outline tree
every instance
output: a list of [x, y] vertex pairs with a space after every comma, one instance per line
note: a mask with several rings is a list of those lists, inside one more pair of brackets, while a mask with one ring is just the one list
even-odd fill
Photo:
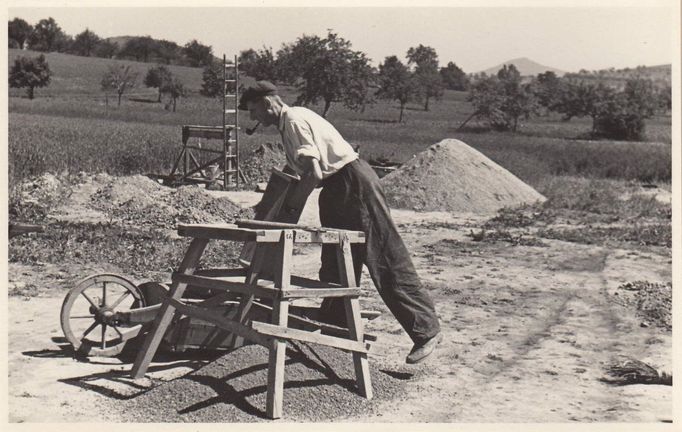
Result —
[[531, 84], [532, 90], [537, 99], [539, 104], [549, 110], [555, 110], [556, 106], [560, 103], [563, 82], [553, 71], [548, 71], [543, 73], [538, 74]]
[[645, 126], [644, 120], [653, 116], [656, 108], [655, 94], [652, 82], [647, 79], [635, 78], [627, 81], [624, 90], [599, 103], [598, 112], [594, 118], [593, 135], [597, 137], [605, 137], [613, 139], [640, 140], [644, 138]]
[[100, 40], [96, 45], [93, 52], [94, 56], [101, 58], [113, 58], [118, 53], [119, 49], [117, 44], [108, 40]]
[[324, 104], [322, 116], [326, 116], [332, 104], [339, 101], [351, 109], [361, 109], [369, 100], [369, 82], [372, 70], [367, 57], [361, 52], [352, 50], [351, 43], [334, 33], [330, 31], [324, 39], [314, 36], [301, 36], [295, 43], [283, 46], [278, 53], [276, 64], [278, 75], [286, 82], [296, 84], [300, 93], [295, 103], [305, 105], [316, 103], [321, 100]]
[[521, 117], [529, 118], [533, 114], [537, 112], [537, 101], [529, 85], [522, 85], [520, 74], [514, 65], [505, 65], [498, 71], [497, 75], [478, 79], [471, 87], [468, 99], [476, 109], [469, 119], [475, 116], [483, 116], [494, 129], [516, 131]]
[[75, 37], [71, 49], [74, 54], [82, 56], [90, 56], [94, 53], [97, 46], [101, 41], [101, 38], [87, 28]]
[[666, 84], [657, 89], [656, 93], [657, 107], [665, 113], [669, 112], [672, 108], [672, 90], [670, 84]]
[[163, 88], [165, 84], [173, 80], [172, 73], [164, 66], [158, 66], [149, 68], [146, 75], [144, 79], [144, 83], [147, 87], [154, 88], [158, 88], [158, 102], [161, 102], [161, 96], [163, 92], [162, 88]]
[[168, 94], [172, 102], [173, 112], [176, 112], [176, 107], [177, 99], [186, 95], [185, 89], [183, 84], [176, 77], [171, 77], [171, 79], [164, 81], [160, 89], [161, 93]]
[[[326, 38], [320, 41], [318, 46], [317, 55], [309, 59], [301, 77], [303, 81], [298, 86], [300, 93], [297, 99], [297, 103], [312, 104], [321, 99], [324, 103], [322, 116], [325, 118], [333, 102], [342, 102], [350, 108], [359, 107], [364, 103], [366, 93], [357, 92], [358, 89], [368, 88], [368, 81], [369, 77], [366, 71], [370, 70], [369, 62], [365, 55], [360, 52], [356, 52], [351, 49], [351, 43], [334, 33], [329, 32]], [[351, 87], [356, 91], [350, 91]]]
[[408, 67], [401, 62], [396, 56], [387, 56], [383, 63], [379, 65], [379, 72], [377, 78], [377, 83], [379, 87], [376, 92], [376, 96], [383, 99], [396, 100], [400, 103], [400, 111], [399, 122], [402, 122], [405, 104], [414, 98], [418, 91], [418, 89], [413, 80], [413, 76]]
[[133, 58], [138, 61], [148, 62], [151, 55], [155, 52], [156, 44], [154, 40], [149, 36], [142, 37], [134, 37], [127, 41], [119, 53], [119, 57], [124, 57]]
[[449, 62], [446, 67], [440, 68], [440, 74], [444, 84], [446, 88], [453, 90], [464, 91], [468, 89], [469, 84], [469, 80], [467, 76], [462, 69], [458, 67], [455, 63]]
[[314, 36], [303, 35], [297, 39], [294, 43], [285, 44], [278, 50], [275, 65], [279, 81], [293, 85], [302, 79], [302, 75], [310, 66], [311, 60], [321, 55], [323, 41], [320, 37], [313, 35]]
[[277, 77], [276, 73], [274, 56], [271, 48], [262, 47], [263, 49], [256, 51], [252, 49], [245, 50], [240, 53], [238, 60], [239, 66], [239, 70], [252, 77], [258, 80], [263, 80], [276, 81]]
[[193, 67], [203, 67], [209, 65], [214, 61], [211, 46], [203, 45], [196, 40], [192, 40], [185, 45], [183, 49], [183, 53], [187, 60], [189, 65]]
[[166, 40], [161, 40], [156, 42], [154, 49], [154, 51], [158, 57], [168, 65], [177, 60], [181, 57], [182, 48], [174, 42]]
[[419, 46], [409, 48], [407, 54], [408, 66], [415, 66], [414, 73], [414, 78], [418, 87], [418, 91], [417, 96], [424, 101], [424, 110], [428, 112], [430, 97], [438, 98], [442, 97], [444, 84], [438, 70], [438, 57], [434, 48], [420, 44]]
[[56, 51], [59, 47], [63, 48], [68, 38], [54, 19], [50, 17], [50, 18], [40, 20], [35, 26], [29, 37], [29, 48], [36, 51], [49, 52]]
[[587, 82], [580, 80], [569, 80], [565, 81], [560, 93], [558, 102], [554, 110], [564, 115], [563, 119], [567, 121], [574, 117], [580, 117], [589, 116], [594, 120], [600, 112], [602, 104], [615, 97], [615, 91], [601, 82]]
[[214, 97], [221, 96], [223, 91], [223, 75], [222, 64], [212, 63], [204, 68], [202, 75], [202, 87], [200, 91], [200, 94], [207, 97]]
[[107, 71], [102, 78], [101, 83], [101, 88], [106, 92], [112, 90], [116, 92], [118, 96], [118, 107], [121, 103], [121, 96], [127, 91], [135, 87], [137, 78], [137, 72], [133, 71], [130, 65], [110, 65]]
[[46, 87], [50, 82], [51, 72], [48, 64], [45, 59], [44, 55], [40, 54], [37, 58], [18, 57], [9, 72], [9, 86], [13, 88], [26, 88], [29, 100], [34, 98], [34, 88]]
[[30, 35], [33, 30], [33, 27], [21, 18], [16, 18], [8, 22], [8, 40], [10, 48], [17, 48], [24, 49], [26, 43]]

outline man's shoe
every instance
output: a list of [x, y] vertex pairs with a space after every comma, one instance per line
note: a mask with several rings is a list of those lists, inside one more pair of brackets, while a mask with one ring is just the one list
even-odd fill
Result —
[[426, 359], [430, 354], [432, 354], [436, 347], [442, 340], [442, 333], [439, 332], [432, 338], [420, 343], [416, 343], [411, 351], [406, 358], [406, 363], [410, 364], [414, 364], [419, 363]]

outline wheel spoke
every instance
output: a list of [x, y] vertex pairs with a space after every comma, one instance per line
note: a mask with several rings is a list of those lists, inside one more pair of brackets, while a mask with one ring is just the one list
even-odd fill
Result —
[[106, 349], [106, 332], [107, 326], [106, 324], [102, 324], [102, 334], [101, 347], [102, 349]]
[[103, 282], [103, 288], [102, 303], [102, 307], [106, 307], [107, 292], [106, 290], [107, 286], [107, 282]]
[[110, 307], [110, 309], [114, 310], [123, 300], [131, 294], [130, 291], [127, 291], [121, 295]]
[[100, 307], [99, 305], [95, 304], [95, 302], [84, 292], [86, 291], [82, 291], [81, 293], [86, 299], [94, 308], [99, 309]]
[[85, 339], [87, 335], [99, 325], [99, 323], [95, 321], [95, 322], [92, 323], [91, 326], [86, 329], [81, 338], [81, 340]]
[[123, 334], [120, 331], [116, 326], [112, 326], [112, 327], [121, 338], [123, 338]]

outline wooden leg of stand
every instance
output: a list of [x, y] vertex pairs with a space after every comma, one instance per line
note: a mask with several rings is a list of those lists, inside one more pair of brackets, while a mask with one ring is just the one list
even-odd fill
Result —
[[[286, 341], [282, 339], [275, 339], [271, 346], [269, 356], [266, 413], [269, 418], [280, 418], [282, 413], [284, 382], [284, 372], [286, 353]], [[275, 275], [275, 286], [283, 291], [289, 288], [291, 275], [291, 262], [293, 250], [293, 230], [283, 230], [281, 239], [277, 249], [279, 257]], [[275, 299], [273, 303], [272, 323], [282, 327], [288, 327], [289, 300]]]
[[[274, 419], [282, 417], [285, 360], [286, 356], [286, 341], [281, 339], [274, 339], [269, 354], [267, 391], [266, 412], [267, 416]], [[273, 312], [272, 323], [283, 327], [287, 327], [289, 302], [285, 301], [275, 300], [273, 307]]]
[[[269, 245], [265, 244], [256, 245], [255, 251], [253, 254], [247, 274], [245, 282], [248, 284], [253, 285], [257, 284], [267, 249]], [[246, 324], [248, 312], [249, 312], [254, 300], [254, 295], [244, 295], [240, 301], [239, 308], [234, 320], [242, 324]], [[242, 346], [245, 340], [241, 337], [233, 334], [233, 338], [231, 344], [231, 348], [237, 348]]]
[[[136, 379], [143, 377], [168, 327], [171, 322], [175, 312], [175, 307], [171, 305], [168, 299], [165, 299], [154, 321], [151, 332], [146, 336], [143, 346], [138, 354], [131, 372], [132, 377]], [[201, 256], [208, 242], [206, 239], [194, 239], [191, 243], [186, 253], [180, 266], [179, 271], [186, 274], [192, 274], [195, 270]], [[181, 299], [188, 284], [173, 282], [170, 289], [169, 297], [177, 300]]]
[[[340, 281], [343, 286], [352, 287], [356, 287], [355, 275], [349, 239], [343, 235], [337, 249], [337, 261], [339, 268]], [[368, 399], [373, 397], [368, 357], [366, 353], [353, 352], [352, 353], [358, 389], [361, 395]], [[348, 325], [350, 338], [363, 343], [364, 333], [360, 311], [360, 307], [358, 298], [349, 298], [344, 298], [346, 320]]]

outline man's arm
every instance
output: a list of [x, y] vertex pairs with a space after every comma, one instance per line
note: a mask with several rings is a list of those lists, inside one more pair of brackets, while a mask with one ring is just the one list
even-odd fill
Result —
[[300, 160], [304, 166], [305, 170], [294, 192], [294, 195], [285, 204], [287, 212], [302, 209], [308, 197], [314, 189], [323, 178], [322, 172], [318, 160], [309, 156], [300, 156]]

